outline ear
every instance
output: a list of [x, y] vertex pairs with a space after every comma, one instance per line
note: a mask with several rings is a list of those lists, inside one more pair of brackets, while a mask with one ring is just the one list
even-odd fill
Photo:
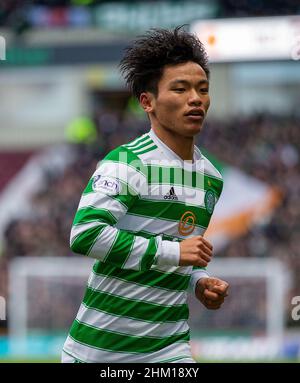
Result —
[[149, 113], [153, 111], [154, 101], [154, 97], [152, 93], [148, 92], [142, 92], [139, 99], [141, 107], [143, 108], [146, 113]]

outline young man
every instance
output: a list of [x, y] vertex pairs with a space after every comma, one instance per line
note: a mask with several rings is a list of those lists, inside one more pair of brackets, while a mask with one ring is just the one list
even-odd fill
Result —
[[205, 269], [212, 257], [212, 245], [203, 237], [222, 189], [221, 175], [194, 144], [194, 138], [200, 132], [210, 103], [209, 92], [209, 71], [206, 53], [198, 39], [180, 28], [170, 31], [156, 28], [134, 42], [121, 61], [121, 69], [130, 88], [149, 117], [151, 130], [137, 139], [110, 152], [100, 163], [83, 193], [73, 224], [71, 235], [71, 247], [74, 252], [87, 255], [97, 260], [90, 275], [84, 298], [63, 349], [63, 362], [193, 362], [189, 342], [187, 291], [191, 290], [207, 309], [217, 309], [222, 305], [228, 289], [228, 284], [220, 279], [210, 277]]

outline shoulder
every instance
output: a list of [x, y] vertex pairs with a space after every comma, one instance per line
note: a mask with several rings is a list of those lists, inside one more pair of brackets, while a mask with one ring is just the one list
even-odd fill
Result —
[[137, 172], [146, 176], [147, 173], [146, 162], [144, 158], [145, 154], [149, 153], [157, 148], [153, 141], [147, 132], [128, 143], [115, 148], [111, 151], [99, 162], [97, 167], [105, 167], [109, 166], [111, 168], [117, 167], [120, 169], [121, 167], [124, 171]]
[[[206, 155], [203, 154], [203, 150], [202, 152], [199, 147], [195, 145], [195, 150], [202, 161], [202, 166], [204, 167], [203, 171], [204, 170], [205, 175], [213, 177], [222, 181], [223, 179], [222, 175], [218, 169], [216, 165], [211, 162]], [[217, 159], [216, 161], [213, 162], [217, 162]], [[221, 167], [219, 166], [218, 166], [219, 168]]]
[[158, 148], [156, 144], [153, 140], [148, 131], [147, 133], [146, 133], [127, 144], [123, 145], [124, 149], [125, 148], [131, 153], [137, 157], [141, 162], [145, 164], [150, 160], [156, 157], [157, 155]]
[[147, 166], [152, 159], [160, 158], [161, 154], [156, 144], [151, 137], [148, 132], [138, 137], [132, 141], [127, 144], [122, 145], [118, 147], [109, 153], [105, 158], [105, 160], [117, 161], [129, 164], [132, 166], [142, 169], [144, 166], [145, 170]]
[[220, 180], [221, 181], [223, 181], [223, 177], [219, 170], [217, 168], [206, 156], [202, 154], [202, 158], [204, 162], [204, 171], [206, 175], [213, 177]]
[[223, 188], [223, 177], [221, 173], [218, 168], [220, 168], [220, 166], [217, 167], [211, 160], [209, 160], [207, 156], [202, 153], [198, 147], [196, 147], [197, 152], [200, 154], [201, 162], [201, 170], [204, 174], [205, 180], [205, 184], [207, 188], [213, 188], [219, 197], [221, 193]]

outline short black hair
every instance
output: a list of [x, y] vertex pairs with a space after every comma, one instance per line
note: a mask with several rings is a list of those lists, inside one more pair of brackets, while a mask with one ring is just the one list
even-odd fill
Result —
[[197, 37], [183, 29], [184, 26], [179, 26], [172, 30], [157, 28], [153, 28], [135, 40], [132, 45], [126, 48], [126, 52], [119, 65], [120, 70], [124, 77], [127, 85], [134, 96], [138, 98], [142, 92], [149, 91], [153, 93], [157, 96], [158, 92], [158, 83], [162, 76], [165, 65], [174, 65], [184, 63], [191, 61], [200, 65], [209, 79], [208, 57], [203, 45]]

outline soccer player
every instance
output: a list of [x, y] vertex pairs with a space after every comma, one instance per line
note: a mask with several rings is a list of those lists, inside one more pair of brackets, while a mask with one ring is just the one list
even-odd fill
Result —
[[195, 136], [200, 132], [210, 104], [209, 89], [209, 72], [207, 55], [200, 41], [193, 35], [178, 27], [173, 30], [153, 29], [137, 39], [127, 50], [119, 65], [128, 85], [149, 117], [149, 131], [136, 139], [111, 151], [99, 164], [83, 193], [74, 220], [71, 233], [71, 247], [73, 251], [96, 259], [88, 281], [83, 300], [63, 348], [62, 362], [193, 362], [189, 341], [187, 293], [192, 292], [207, 309], [217, 309], [221, 306], [228, 291], [228, 283], [217, 278], [210, 277], [206, 268], [212, 257], [212, 245], [203, 237], [222, 189], [222, 176], [194, 144]]

